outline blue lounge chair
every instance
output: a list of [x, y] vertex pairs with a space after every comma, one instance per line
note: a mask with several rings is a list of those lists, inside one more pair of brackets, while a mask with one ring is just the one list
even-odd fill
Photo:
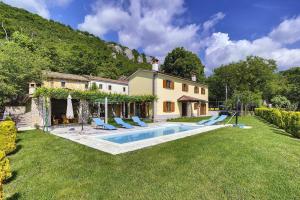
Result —
[[132, 119], [137, 125], [143, 127], [147, 127], [148, 126], [145, 122], [141, 121], [139, 117], [137, 116], [133, 116]]
[[213, 120], [217, 119], [219, 116], [217, 115], [215, 115], [213, 116], [208, 119], [199, 121], [199, 122], [196, 123], [199, 125], [201, 125]]
[[124, 128], [130, 129], [134, 127], [133, 126], [125, 122], [120, 118], [115, 117], [114, 120], [116, 123]]
[[108, 124], [107, 124], [102, 120], [99, 118], [92, 118], [98, 128], [99, 125], [99, 127], [103, 127], [103, 129], [114, 130], [118, 129], [112, 125]]
[[204, 123], [205, 126], [213, 125], [223, 121], [227, 118], [227, 115], [221, 115], [221, 116], [214, 120]]

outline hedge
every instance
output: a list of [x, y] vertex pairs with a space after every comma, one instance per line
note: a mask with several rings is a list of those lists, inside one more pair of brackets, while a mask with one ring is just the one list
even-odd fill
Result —
[[3, 184], [4, 180], [5, 180], [11, 177], [11, 172], [10, 168], [9, 161], [6, 157], [4, 151], [0, 151], [0, 200], [4, 198], [3, 191]]
[[0, 122], [0, 152], [1, 150], [5, 152], [5, 154], [8, 154], [12, 152], [16, 149], [16, 136], [17, 132], [15, 124], [13, 121], [2, 121], [4, 122]]
[[255, 110], [255, 114], [260, 117], [273, 124], [285, 130], [289, 133], [298, 138], [300, 138], [300, 112], [285, 111], [277, 109], [269, 108], [256, 108]]

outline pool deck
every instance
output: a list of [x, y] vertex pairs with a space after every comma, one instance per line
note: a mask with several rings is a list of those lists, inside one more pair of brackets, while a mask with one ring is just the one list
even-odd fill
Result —
[[231, 126], [230, 124], [225, 125], [199, 126], [199, 128], [191, 130], [163, 136], [122, 144], [119, 144], [100, 139], [99, 140], [99, 136], [118, 135], [118, 134], [127, 133], [154, 128], [158, 128], [165, 125], [170, 124], [182, 124], [195, 126], [195, 123], [168, 122], [161, 123], [150, 123], [148, 127], [139, 127], [135, 126], [133, 129], [129, 129], [119, 128], [116, 130], [105, 130], [97, 128], [97, 129], [91, 126], [84, 126], [83, 132], [81, 130], [81, 126], [65, 127], [53, 128], [50, 132], [51, 134], [70, 140], [87, 146], [114, 155], [136, 150], [155, 145], [182, 138], [203, 133], [209, 131], [215, 130], [221, 128]]

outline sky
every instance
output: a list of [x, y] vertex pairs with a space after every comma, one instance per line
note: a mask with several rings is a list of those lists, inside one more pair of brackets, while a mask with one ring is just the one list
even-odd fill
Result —
[[291, 67], [300, 66], [300, 0], [294, 0], [21, 0], [0, 0], [10, 5], [22, 8], [48, 19], [52, 19], [71, 26], [75, 29], [87, 31], [107, 41], [114, 41], [133, 49], [137, 49], [145, 54], [157, 57], [162, 61], [169, 52], [176, 47], [183, 47], [197, 54], [206, 68], [206, 73], [211, 74], [213, 70], [221, 65], [226, 64], [244, 59], [248, 56], [253, 55], [276, 60], [280, 70], [285, 70]]

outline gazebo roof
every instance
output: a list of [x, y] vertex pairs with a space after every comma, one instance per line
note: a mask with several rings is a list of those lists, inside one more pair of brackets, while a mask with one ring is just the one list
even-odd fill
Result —
[[182, 96], [177, 100], [180, 102], [201, 102], [199, 101], [203, 102], [207, 102], [204, 100], [193, 97], [184, 95]]

